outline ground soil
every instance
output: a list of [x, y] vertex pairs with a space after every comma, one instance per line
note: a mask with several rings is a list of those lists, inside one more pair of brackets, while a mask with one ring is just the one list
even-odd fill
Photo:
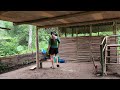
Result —
[[[35, 65], [36, 64], [28, 66], [27, 66], [23, 68], [22, 68], [12, 71], [6, 73], [0, 74], [0, 79], [120, 79], [120, 77], [119, 76], [111, 75], [103, 76], [105, 77], [95, 75], [95, 70], [92, 62], [81, 62], [77, 63], [73, 62], [60, 63], [60, 67], [55, 67], [55, 69], [50, 68], [51, 64], [50, 62], [43, 62], [43, 68], [41, 69], [30, 70], [31, 67]], [[96, 64], [99, 66], [99, 65], [98, 61]]]

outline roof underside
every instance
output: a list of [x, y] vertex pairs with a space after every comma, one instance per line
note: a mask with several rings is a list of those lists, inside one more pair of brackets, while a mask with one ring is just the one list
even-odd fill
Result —
[[15, 23], [18, 24], [29, 24], [41, 27], [50, 27], [71, 26], [79, 25], [92, 24], [100, 23], [103, 22], [101, 23], [111, 22], [117, 20], [119, 20], [120, 18], [120, 11], [0, 11], [0, 20], [10, 21]]

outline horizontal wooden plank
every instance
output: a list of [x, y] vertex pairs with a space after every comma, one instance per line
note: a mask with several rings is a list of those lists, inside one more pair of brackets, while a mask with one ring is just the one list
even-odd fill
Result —
[[88, 51], [82, 51], [84, 50], [80, 51], [76, 51], [79, 53], [90, 53], [90, 51], [86, 50]]
[[120, 65], [120, 63], [105, 63], [107, 64], [116, 65]]
[[77, 53], [78, 56], [90, 56], [90, 53]]

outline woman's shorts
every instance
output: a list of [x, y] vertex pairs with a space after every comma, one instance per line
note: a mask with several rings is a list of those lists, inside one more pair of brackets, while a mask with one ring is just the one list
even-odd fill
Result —
[[58, 54], [58, 48], [50, 48], [49, 53], [50, 55], [57, 54]]

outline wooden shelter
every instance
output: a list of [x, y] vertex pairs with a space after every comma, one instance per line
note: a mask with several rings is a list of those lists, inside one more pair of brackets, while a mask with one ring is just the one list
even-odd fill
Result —
[[[87, 37], [83, 39], [79, 38], [67, 39], [69, 43], [71, 41], [75, 42], [70, 44], [72, 45], [75, 45], [77, 42], [75, 51], [76, 52], [73, 59], [76, 58], [79, 53], [78, 48], [82, 50], [84, 49], [79, 46], [79, 43], [82, 43], [78, 41], [81, 41], [85, 39], [86, 41], [93, 42], [92, 44], [94, 44], [95, 43], [91, 40], [95, 37], [91, 37], [92, 30], [94, 32], [96, 32], [96, 30], [93, 30], [92, 27], [96, 25], [113, 25], [114, 29], [113, 30], [113, 34], [116, 34], [116, 24], [119, 24], [120, 16], [120, 11], [0, 11], [0, 18], [1, 20], [10, 21], [14, 23], [14, 25], [27, 24], [29, 24], [37, 26], [36, 33], [36, 60], [37, 68], [39, 68], [39, 56], [38, 39], [38, 29], [41, 28], [62, 27], [61, 28], [63, 29], [59, 29], [64, 32], [63, 26], [64, 27], [71, 27], [86, 26], [90, 29], [89, 30], [90, 35]], [[100, 37], [96, 37], [96, 42], [98, 39], [98, 45], [100, 45], [101, 39], [98, 38]], [[87, 45], [89, 46], [83, 47], [86, 48], [92, 48], [91, 45]], [[73, 28], [72, 32], [76, 33], [80, 33], [79, 32], [75, 32]], [[65, 42], [66, 38], [65, 41], [63, 38], [63, 42]], [[87, 31], [85, 32], [84, 30], [85, 34]], [[80, 54], [83, 55], [83, 54], [84, 53]], [[86, 44], [85, 42], [84, 44]], [[98, 48], [97, 50], [99, 50]], [[96, 51], [95, 49], [94, 51]]]

